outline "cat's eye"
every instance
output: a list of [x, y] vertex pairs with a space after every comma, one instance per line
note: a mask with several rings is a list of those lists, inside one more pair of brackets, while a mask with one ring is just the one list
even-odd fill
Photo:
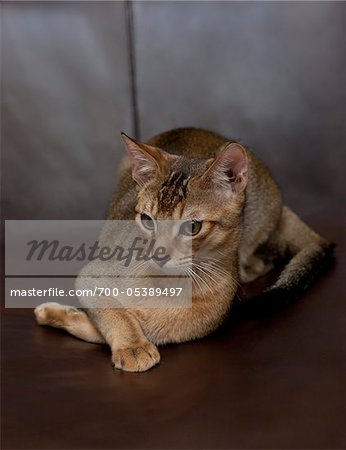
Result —
[[144, 213], [142, 213], [140, 217], [141, 218], [141, 222], [143, 226], [143, 227], [150, 231], [154, 231], [155, 227], [155, 224], [153, 219], [148, 215]]
[[197, 235], [200, 231], [202, 227], [202, 222], [194, 220], [190, 220], [183, 223], [180, 228], [180, 233], [187, 236], [193, 236]]

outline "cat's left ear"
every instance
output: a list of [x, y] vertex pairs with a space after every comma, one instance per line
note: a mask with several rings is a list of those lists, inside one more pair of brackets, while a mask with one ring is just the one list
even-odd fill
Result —
[[145, 184], [155, 177], [161, 169], [166, 159], [166, 152], [158, 148], [142, 143], [136, 141], [127, 136], [125, 133], [120, 133], [130, 158], [132, 167], [132, 177], [138, 184], [143, 185]]
[[243, 191], [246, 187], [248, 176], [248, 160], [246, 150], [240, 144], [228, 141], [203, 175], [201, 180], [205, 187], [219, 192], [223, 192], [228, 198]]

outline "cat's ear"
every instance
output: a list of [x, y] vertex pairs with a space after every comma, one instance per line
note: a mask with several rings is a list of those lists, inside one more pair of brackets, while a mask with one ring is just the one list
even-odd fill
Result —
[[202, 176], [202, 182], [205, 187], [225, 194], [228, 198], [235, 194], [239, 193], [245, 189], [247, 183], [248, 165], [248, 160], [246, 151], [240, 144], [229, 142], [222, 148], [220, 152], [212, 162], [206, 171]]
[[166, 160], [165, 152], [157, 148], [134, 140], [128, 137], [125, 133], [121, 133], [122, 138], [130, 158], [132, 167], [132, 176], [135, 181], [141, 185], [143, 185], [155, 177], [160, 170], [162, 163]]

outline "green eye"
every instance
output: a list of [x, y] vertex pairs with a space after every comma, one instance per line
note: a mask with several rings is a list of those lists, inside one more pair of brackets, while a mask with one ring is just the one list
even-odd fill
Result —
[[144, 228], [148, 229], [146, 230], [154, 231], [155, 227], [155, 225], [154, 221], [149, 215], [142, 213], [140, 217], [141, 217], [141, 222]]
[[183, 223], [180, 228], [180, 233], [187, 236], [193, 236], [197, 235], [200, 231], [202, 227], [202, 222], [201, 222], [194, 220], [190, 220]]

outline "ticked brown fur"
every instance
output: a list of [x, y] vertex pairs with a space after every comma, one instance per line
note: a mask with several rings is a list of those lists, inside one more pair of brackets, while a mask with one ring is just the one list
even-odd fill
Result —
[[[119, 184], [107, 214], [107, 220], [132, 220], [142, 213], [148, 214], [155, 219], [196, 220], [203, 223], [203, 232], [193, 240], [196, 250], [207, 243], [220, 255], [215, 279], [207, 278], [208, 290], [195, 286], [191, 308], [147, 309], [91, 309], [84, 311], [55, 304], [44, 304], [35, 309], [38, 323], [63, 328], [73, 335], [90, 342], [106, 343], [111, 347], [113, 364], [117, 368], [130, 371], [144, 371], [158, 363], [160, 358], [156, 345], [172, 342], [181, 342], [205, 336], [216, 328], [227, 314], [238, 284], [251, 281], [268, 272], [279, 258], [286, 257], [288, 261], [277, 281], [263, 294], [265, 298], [275, 297], [278, 303], [283, 296], [292, 297], [309, 284], [330, 247], [330, 243], [313, 231], [283, 204], [280, 190], [262, 161], [248, 149], [235, 142], [205, 130], [190, 128], [171, 130], [154, 137], [147, 144], [139, 143], [123, 135], [128, 154], [121, 167]], [[102, 273], [102, 266], [95, 269]]]

